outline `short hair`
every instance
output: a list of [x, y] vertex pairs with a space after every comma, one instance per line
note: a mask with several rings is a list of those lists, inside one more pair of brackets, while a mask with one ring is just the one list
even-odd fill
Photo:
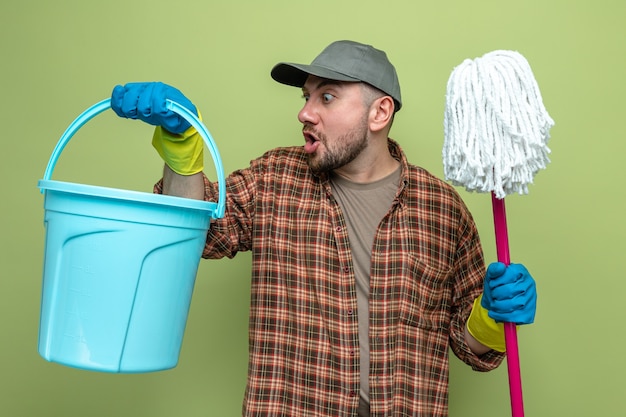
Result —
[[[381, 90], [365, 82], [361, 82], [361, 88], [362, 92], [363, 100], [365, 107], [370, 107], [373, 102], [378, 99], [385, 96], [390, 96]], [[395, 114], [398, 109], [396, 101], [392, 98], [394, 105], [394, 111], [391, 120], [389, 124], [390, 129], [395, 118]]]

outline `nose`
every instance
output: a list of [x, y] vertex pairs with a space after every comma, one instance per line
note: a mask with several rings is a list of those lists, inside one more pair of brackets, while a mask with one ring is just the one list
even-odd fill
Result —
[[317, 124], [317, 115], [312, 104], [311, 100], [307, 100], [302, 108], [298, 114], [298, 120], [303, 124]]

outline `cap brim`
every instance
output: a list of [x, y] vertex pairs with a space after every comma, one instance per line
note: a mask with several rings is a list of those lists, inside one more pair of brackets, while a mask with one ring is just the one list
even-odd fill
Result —
[[289, 63], [279, 63], [273, 67], [271, 74], [272, 78], [277, 82], [291, 86], [302, 87], [306, 81], [309, 75], [313, 75], [322, 78], [333, 80], [342, 81], [359, 82], [360, 80], [328, 69], [320, 66]]

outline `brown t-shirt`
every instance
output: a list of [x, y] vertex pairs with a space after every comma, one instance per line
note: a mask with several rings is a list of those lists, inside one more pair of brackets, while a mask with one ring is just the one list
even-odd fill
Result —
[[362, 401], [369, 402], [369, 302], [371, 253], [376, 231], [381, 221], [390, 209], [397, 190], [401, 172], [400, 167], [390, 175], [373, 183], [355, 183], [337, 175], [331, 176], [331, 182], [333, 193], [343, 212], [348, 229], [351, 250], [355, 267], [357, 299], [357, 314], [359, 327], [361, 396]]

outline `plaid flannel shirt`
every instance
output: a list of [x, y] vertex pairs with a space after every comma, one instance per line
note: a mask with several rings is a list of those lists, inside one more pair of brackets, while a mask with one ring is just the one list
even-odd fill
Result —
[[[249, 372], [243, 407], [244, 416], [356, 416], [359, 398], [359, 351], [355, 279], [346, 224], [326, 176], [315, 176], [309, 169], [302, 147], [274, 149], [227, 178], [226, 217], [215, 222], [209, 231], [203, 258], [234, 257], [237, 252], [251, 250], [253, 254], [249, 338]], [[370, 302], [370, 406], [372, 416], [446, 416], [448, 412], [448, 389], [449, 349], [476, 371], [489, 371], [501, 363], [503, 355], [493, 351], [477, 358], [464, 342], [464, 326], [474, 300], [481, 292], [485, 269], [481, 245], [471, 214], [452, 187], [418, 167], [409, 165], [403, 152], [394, 141], [388, 140], [392, 155], [402, 163], [401, 182], [392, 206], [378, 227], [372, 252]], [[205, 180], [206, 200], [216, 200], [217, 186]]]

